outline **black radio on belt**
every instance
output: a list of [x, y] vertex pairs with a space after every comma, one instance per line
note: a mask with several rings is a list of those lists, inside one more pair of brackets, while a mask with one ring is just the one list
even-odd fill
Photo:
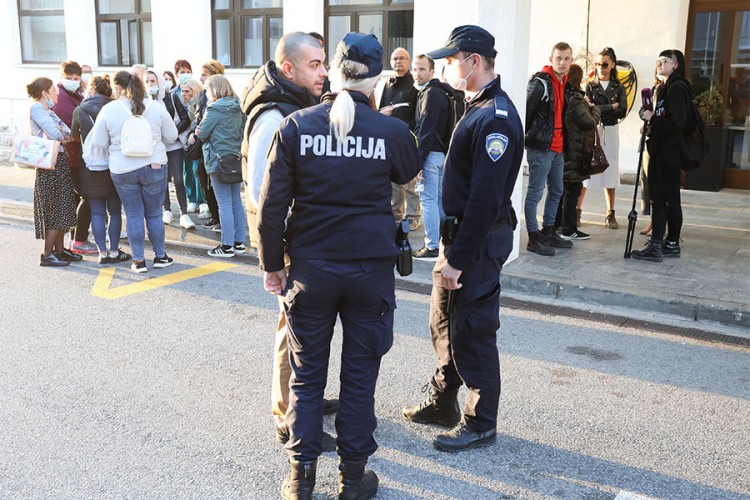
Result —
[[442, 222], [441, 238], [443, 245], [450, 245], [454, 242], [459, 229], [460, 223], [460, 219], [456, 216], [447, 216]]
[[408, 238], [409, 228], [409, 221], [406, 218], [397, 225], [396, 242], [399, 252], [396, 258], [396, 269], [401, 276], [409, 276], [412, 272], [412, 248]]

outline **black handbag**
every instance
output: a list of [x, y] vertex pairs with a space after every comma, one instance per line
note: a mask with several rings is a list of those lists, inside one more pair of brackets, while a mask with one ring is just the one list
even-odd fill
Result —
[[218, 161], [217, 175], [220, 182], [226, 184], [231, 184], [240, 183], [243, 181], [242, 172], [241, 155], [231, 153], [222, 157], [215, 148], [214, 148]]
[[202, 140], [199, 139], [197, 135], [194, 136], [195, 141], [193, 143], [186, 146], [185, 153], [186, 157], [191, 160], [199, 160], [202, 156]]
[[600, 141], [598, 129], [597, 127], [595, 130], [595, 138], [593, 147], [591, 160], [586, 164], [584, 166], [582, 174], [586, 176], [590, 176], [603, 173], [610, 165], [607, 159]]

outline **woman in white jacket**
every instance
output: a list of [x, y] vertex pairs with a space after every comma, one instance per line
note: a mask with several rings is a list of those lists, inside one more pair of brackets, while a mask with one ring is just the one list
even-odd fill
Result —
[[[115, 100], [103, 107], [87, 140], [91, 140], [91, 144], [86, 149], [95, 152], [106, 148], [109, 155], [109, 166], [113, 182], [121, 199], [127, 218], [127, 232], [133, 255], [132, 270], [138, 273], [147, 272], [144, 255], [145, 238], [143, 221], [145, 217], [148, 233], [155, 255], [153, 268], [162, 268], [170, 265], [174, 262], [165, 252], [165, 232], [162, 220], [162, 206], [167, 185], [167, 157], [165, 143], [176, 141], [178, 136], [177, 128], [164, 106], [152, 104], [145, 94], [145, 88], [141, 79], [125, 71], [121, 71], [115, 74], [113, 81], [113, 96]], [[128, 128], [132, 130], [138, 127], [131, 120], [139, 120], [138, 115], [145, 119], [151, 129], [152, 141], [151, 154], [146, 156], [141, 152], [136, 155], [128, 149], [123, 151], [121, 137], [124, 125], [128, 121]]]

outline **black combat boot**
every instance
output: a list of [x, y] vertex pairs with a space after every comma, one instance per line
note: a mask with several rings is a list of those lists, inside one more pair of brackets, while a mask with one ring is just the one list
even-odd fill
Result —
[[316, 477], [317, 460], [306, 462], [300, 462], [290, 459], [289, 463], [291, 468], [290, 473], [284, 481], [281, 493], [282, 500], [312, 500]]
[[370, 470], [364, 470], [367, 460], [355, 461], [350, 461], [341, 459], [339, 467], [339, 500], [366, 500], [375, 496], [378, 490], [379, 480], [376, 474]]
[[568, 240], [563, 239], [558, 236], [555, 230], [554, 226], [544, 226], [540, 235], [540, 240], [546, 245], [550, 247], [559, 248], [573, 248], [573, 242]]
[[648, 244], [643, 250], [638, 250], [632, 251], [632, 257], [636, 259], [642, 260], [646, 260], [654, 262], [662, 262], [663, 260], [662, 244], [660, 242], [656, 242], [652, 239]]
[[672, 241], [666, 240], [663, 245], [662, 250], [663, 257], [679, 258], [681, 251], [679, 241]]
[[544, 243], [540, 238], [540, 233], [537, 231], [533, 232], [529, 232], [528, 235], [529, 237], [527, 245], [527, 251], [536, 253], [540, 255], [547, 256], [551, 256], [555, 255], [555, 250], [549, 246]]
[[423, 388], [423, 392], [428, 392], [428, 398], [418, 406], [407, 406], [402, 409], [402, 414], [406, 419], [416, 423], [435, 424], [447, 427], [453, 427], [460, 421], [461, 413], [457, 400], [457, 396], [458, 390], [453, 390], [442, 392], [438, 392], [430, 383]]

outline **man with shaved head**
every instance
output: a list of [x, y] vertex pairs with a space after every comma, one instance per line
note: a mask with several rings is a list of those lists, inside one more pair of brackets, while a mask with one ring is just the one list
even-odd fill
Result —
[[[391, 66], [395, 75], [386, 82], [382, 93], [379, 107], [381, 113], [400, 119], [408, 124], [413, 131], [415, 124], [415, 112], [418, 91], [414, 85], [414, 80], [410, 72], [411, 60], [408, 51], [403, 48], [396, 48], [391, 55]], [[400, 222], [406, 215], [411, 230], [416, 230], [420, 226], [421, 210], [419, 195], [415, 191], [415, 179], [404, 185], [392, 184], [392, 209], [396, 220]], [[404, 203], [406, 203], [406, 211], [404, 211]]]
[[[266, 159], [274, 134], [285, 117], [295, 111], [318, 103], [327, 74], [324, 63], [326, 54], [318, 40], [309, 34], [301, 32], [291, 32], [281, 37], [276, 50], [275, 59], [264, 64], [256, 73], [243, 92], [242, 108], [247, 117], [242, 148], [243, 174], [247, 183], [246, 198], [246, 207], [252, 243], [257, 245], [258, 233], [256, 218], [259, 195], [267, 168]], [[287, 328], [282, 301], [276, 333], [272, 386], [272, 410], [276, 423], [276, 439], [283, 444], [289, 439], [289, 433], [285, 423], [285, 417], [289, 402], [289, 384], [291, 373], [286, 335]], [[335, 451], [335, 441], [331, 435], [323, 434], [323, 448], [327, 451]], [[326, 400], [325, 413], [334, 413], [338, 407], [338, 400]]]

